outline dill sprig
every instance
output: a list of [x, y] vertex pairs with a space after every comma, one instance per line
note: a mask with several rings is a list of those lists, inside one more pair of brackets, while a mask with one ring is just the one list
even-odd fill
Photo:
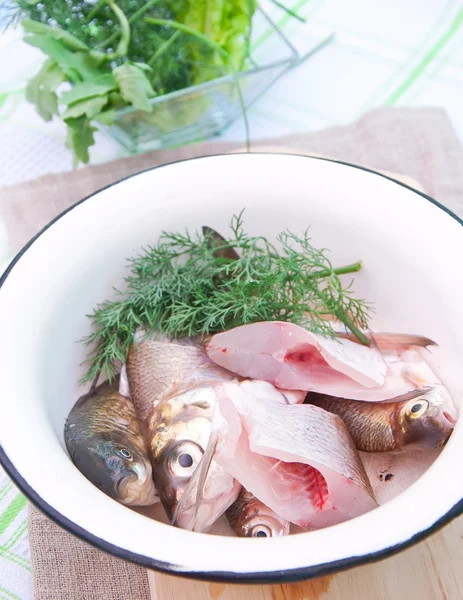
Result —
[[[344, 285], [339, 275], [360, 270], [361, 262], [335, 269], [328, 258], [326, 250], [313, 247], [307, 230], [299, 236], [286, 230], [278, 235], [276, 246], [263, 237], [250, 236], [244, 232], [242, 214], [231, 219], [231, 235], [218, 245], [209, 234], [163, 233], [156, 246], [146, 248], [135, 258], [129, 259], [130, 271], [124, 292], [117, 290], [115, 299], [98, 305], [90, 317], [94, 331], [82, 341], [92, 349], [88, 358], [89, 370], [82, 381], [92, 381], [101, 371], [110, 379], [117, 373], [119, 364], [125, 361], [137, 329], [142, 328], [148, 335], [156, 332], [173, 337], [204, 336], [237, 326], [261, 321], [282, 320], [299, 324], [314, 332], [331, 337], [335, 335], [330, 318], [335, 318], [344, 323], [363, 344], [369, 342], [360, 329], [367, 328], [370, 306], [363, 300], [355, 298], [350, 285]], [[239, 255], [238, 259], [227, 258], [218, 250], [235, 249]]]

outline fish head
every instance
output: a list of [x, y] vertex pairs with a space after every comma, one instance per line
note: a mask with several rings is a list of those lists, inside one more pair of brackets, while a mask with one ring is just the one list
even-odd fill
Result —
[[150, 452], [153, 469], [153, 478], [164, 508], [169, 519], [182, 528], [203, 531], [211, 526], [237, 497], [240, 487], [230, 474], [212, 460], [201, 495], [199, 511], [195, 519], [195, 507], [197, 487], [197, 476], [211, 436], [213, 411], [215, 400], [215, 392], [213, 388], [200, 388], [191, 390], [179, 396], [162, 402], [153, 413], [149, 426], [151, 439]]
[[452, 432], [456, 423], [456, 414], [448, 404], [448, 400], [441, 390], [436, 388], [424, 394], [399, 404], [392, 419], [392, 425], [394, 436], [400, 447], [406, 446], [410, 448], [432, 448], [443, 446]]
[[276, 537], [289, 535], [290, 529], [290, 523], [286, 520], [280, 517], [272, 510], [248, 492], [243, 491], [235, 504], [229, 510], [227, 514], [235, 532], [241, 537]]
[[152, 468], [146, 455], [135, 445], [130, 443], [122, 436], [117, 436], [116, 434], [96, 433], [84, 442], [79, 451], [74, 453], [73, 459], [77, 467], [83, 462], [83, 470], [88, 478], [101, 490], [106, 494], [124, 505], [149, 505], [156, 502], [157, 496], [152, 477]]
[[261, 512], [256, 515], [244, 521], [242, 527], [243, 532], [241, 535], [244, 537], [276, 537], [288, 535], [290, 526], [288, 521], [282, 519], [276, 515], [266, 515]]

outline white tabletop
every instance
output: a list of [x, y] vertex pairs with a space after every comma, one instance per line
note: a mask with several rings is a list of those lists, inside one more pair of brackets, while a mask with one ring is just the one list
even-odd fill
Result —
[[[265, 5], [295, 45], [302, 50], [336, 31], [336, 40], [282, 79], [249, 110], [252, 140], [314, 130], [355, 120], [371, 108], [385, 105], [440, 106], [447, 111], [459, 136], [463, 141], [463, 6], [460, 0], [282, 0], [308, 20], [305, 26], [287, 16], [266, 0]], [[48, 173], [71, 170], [72, 156], [64, 146], [65, 132], [61, 122], [44, 123], [24, 98], [25, 81], [37, 71], [43, 59], [39, 52], [21, 41], [19, 30], [7, 30], [0, 38], [0, 186], [13, 184]], [[0, 600], [32, 599], [32, 585], [27, 541], [25, 501], [0, 471]], [[104, 134], [97, 134], [97, 143], [91, 150], [91, 163], [103, 162], [125, 155], [125, 151]], [[236, 122], [223, 135], [224, 139], [244, 140], [243, 123]], [[10, 256], [2, 223], [0, 218], [0, 263], [4, 264]]]

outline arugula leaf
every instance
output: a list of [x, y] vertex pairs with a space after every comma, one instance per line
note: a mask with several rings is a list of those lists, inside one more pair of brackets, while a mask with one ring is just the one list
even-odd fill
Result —
[[21, 22], [22, 27], [29, 33], [49, 35], [48, 36], [61, 41], [71, 50], [89, 50], [87, 45], [76, 37], [64, 30], [49, 26], [49, 25], [30, 19], [23, 19]]
[[149, 99], [156, 95], [149, 80], [142, 69], [129, 61], [127, 62], [113, 70], [114, 77], [119, 86], [122, 97], [128, 102], [132, 103], [137, 108], [149, 112], [153, 109]]
[[101, 111], [108, 102], [108, 97], [106, 96], [101, 97], [97, 96], [96, 97], [84, 99], [74, 103], [62, 114], [62, 118], [66, 120], [84, 115], [91, 119]]
[[94, 116], [93, 119], [95, 121], [103, 124], [109, 126], [113, 124], [114, 122], [116, 112], [114, 109], [110, 109], [102, 112]]
[[62, 42], [48, 35], [30, 34], [23, 38], [26, 43], [38, 48], [57, 62], [60, 66], [62, 70], [71, 81], [75, 83], [82, 81], [96, 81], [101, 77], [102, 73], [95, 59], [90, 56], [89, 53], [81, 51], [72, 51], [65, 47]]
[[29, 82], [26, 89], [26, 99], [35, 105], [37, 111], [44, 121], [50, 121], [54, 114], [58, 114], [56, 89], [65, 79], [65, 75], [53, 59], [47, 59], [44, 63], [39, 71]]
[[69, 105], [79, 101], [97, 96], [102, 96], [106, 95], [117, 88], [115, 81], [111, 84], [106, 84], [87, 82], [79, 83], [73, 86], [71, 90], [63, 93], [60, 98], [60, 103]]
[[127, 102], [123, 99], [120, 93], [116, 92], [110, 92], [109, 95], [109, 102], [112, 108], [117, 109], [122, 108], [127, 106]]
[[96, 128], [92, 127], [88, 118], [84, 116], [76, 118], [70, 118], [65, 120], [67, 127], [67, 133], [66, 146], [72, 150], [77, 159], [86, 164], [89, 160], [89, 147], [95, 144], [93, 134], [96, 130]]
[[117, 87], [112, 73], [107, 72], [109, 73], [104, 73], [99, 75], [95, 80], [94, 82], [101, 85], [104, 85]]

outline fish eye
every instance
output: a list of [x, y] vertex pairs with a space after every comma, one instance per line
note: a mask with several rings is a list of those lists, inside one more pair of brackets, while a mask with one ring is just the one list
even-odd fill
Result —
[[251, 530], [251, 537], [272, 537], [272, 532], [271, 528], [265, 525], [255, 525]]
[[417, 418], [421, 416], [425, 412], [429, 406], [429, 402], [424, 399], [416, 401], [411, 401], [407, 410], [408, 413], [411, 418]]
[[188, 468], [192, 466], [194, 461], [193, 462], [193, 458], [190, 453], [189, 455], [188, 453], [183, 453], [178, 456], [178, 461], [179, 465], [183, 468]]
[[123, 458], [129, 460], [133, 460], [133, 456], [132, 455], [127, 449], [123, 448], [122, 448], [118, 450], [118, 454]]
[[190, 442], [183, 442], [174, 447], [169, 456], [168, 461], [170, 471], [175, 475], [181, 477], [190, 477], [195, 470], [201, 460], [203, 455], [203, 451], [197, 444]]

